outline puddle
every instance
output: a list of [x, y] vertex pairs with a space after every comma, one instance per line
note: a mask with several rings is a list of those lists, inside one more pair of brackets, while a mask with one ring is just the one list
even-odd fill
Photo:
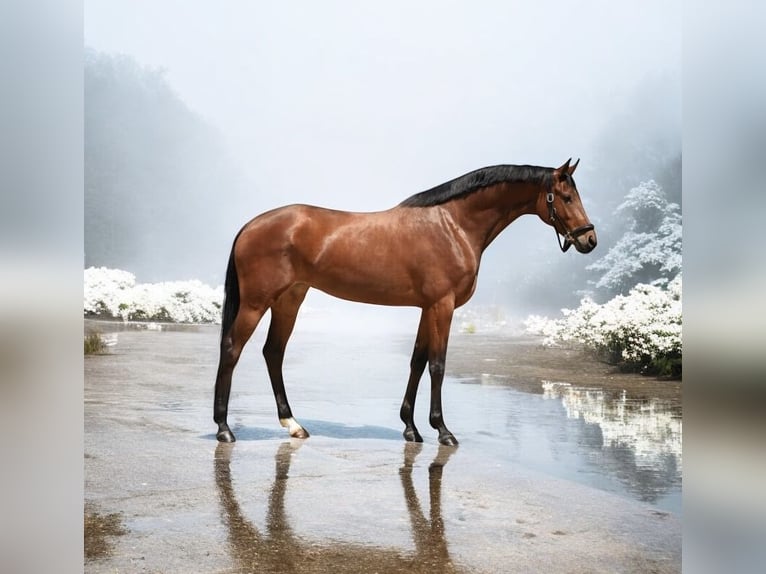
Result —
[[[546, 349], [524, 339], [456, 335], [451, 345], [443, 395], [446, 421], [463, 446], [494, 459], [501, 465], [518, 465], [653, 505], [660, 510], [681, 514], [682, 438], [680, 383], [616, 373], [614, 369], [570, 351]], [[398, 412], [407, 377], [412, 341], [410, 336], [336, 334], [330, 339], [322, 330], [295, 333], [284, 365], [288, 391], [295, 414], [318, 437], [402, 441]], [[124, 330], [109, 361], [134, 383], [118, 385], [121, 399], [115, 405], [122, 419], [150, 414], [208, 439], [212, 438], [210, 407], [218, 334], [216, 326], [186, 332]], [[229, 421], [242, 441], [277, 439], [285, 435], [275, 419], [273, 398], [260, 351], [265, 336], [261, 328], [248, 345], [235, 375]], [[416, 407], [416, 422], [427, 443], [436, 441], [427, 419], [429, 388], [427, 371], [421, 381]], [[103, 385], [95, 385], [86, 398], [92, 401], [105, 400]], [[267, 413], [266, 424], [256, 423], [258, 414]], [[157, 372], [152, 362], [161, 363], [165, 371]], [[107, 365], [89, 364], [94, 371]], [[194, 393], [187, 385], [194, 381]]]
[[674, 407], [670, 401], [655, 398], [649, 399], [630, 398], [625, 390], [615, 398], [602, 389], [579, 387], [566, 383], [543, 381], [544, 399], [561, 399], [568, 418], [581, 419], [590, 424], [599, 425], [602, 435], [602, 447], [629, 448], [635, 453], [637, 466], [659, 470], [666, 466], [669, 459], [674, 461], [673, 470], [681, 471], [682, 449], [682, 422], [680, 410]]
[[446, 392], [453, 395], [451, 402], [462, 405], [459, 423], [466, 425], [468, 420], [483, 420], [483, 428], [474, 431], [474, 439], [493, 445], [497, 455], [520, 465], [647, 503], [661, 509], [681, 514], [682, 460], [682, 421], [680, 404], [675, 400], [631, 396], [627, 391], [574, 385], [569, 383], [544, 380], [539, 383], [539, 394], [514, 388], [506, 376], [483, 374], [478, 377], [456, 380]]
[[565, 409], [566, 417], [598, 428], [599, 432], [592, 435], [593, 440], [585, 444], [586, 448], [600, 448], [605, 472], [611, 472], [618, 476], [625, 487], [642, 501], [656, 503], [680, 513], [681, 508], [680, 493], [682, 470], [682, 421], [680, 409], [670, 401], [657, 398], [631, 398], [625, 390], [616, 395], [602, 389], [579, 387], [567, 383], [543, 381], [543, 399], [559, 401]]

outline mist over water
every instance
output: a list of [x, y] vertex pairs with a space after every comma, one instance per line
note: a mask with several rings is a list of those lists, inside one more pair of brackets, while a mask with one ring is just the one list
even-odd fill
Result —
[[512, 309], [514, 313], [555, 311], [576, 304], [590, 277], [584, 267], [608, 250], [610, 237], [621, 233], [610, 228], [612, 211], [631, 187], [649, 178], [666, 179], [666, 192], [680, 201], [680, 7], [654, 1], [637, 10], [585, 4], [574, 9], [553, 1], [526, 6], [503, 4], [474, 6], [433, 3], [350, 6], [342, 1], [271, 6], [233, 3], [224, 11], [206, 4], [85, 2], [86, 218], [85, 264], [126, 268], [143, 281], [197, 278], [212, 284], [221, 283], [232, 239], [240, 226], [262, 211], [287, 203], [306, 203], [353, 211], [385, 210], [411, 195], [480, 167], [502, 163], [558, 166], [570, 157], [582, 158], [576, 177], [586, 210], [599, 231], [600, 246], [593, 255], [560, 254], [552, 231], [535, 217], [523, 217], [510, 226], [485, 253], [474, 304]]

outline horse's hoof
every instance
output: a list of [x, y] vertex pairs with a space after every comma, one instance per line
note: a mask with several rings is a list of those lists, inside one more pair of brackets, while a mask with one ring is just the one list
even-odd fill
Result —
[[236, 439], [232, 432], [227, 428], [219, 431], [216, 435], [217, 441], [224, 443], [232, 443], [236, 441]]
[[406, 441], [411, 442], [422, 443], [423, 439], [421, 435], [413, 428], [408, 428], [402, 433]]
[[458, 442], [456, 438], [450, 432], [440, 435], [438, 440], [440, 444], [447, 446], [458, 446]]
[[309, 438], [309, 434], [294, 418], [290, 417], [291, 418], [280, 419], [281, 426], [287, 429], [291, 437], [294, 438], [304, 439]]

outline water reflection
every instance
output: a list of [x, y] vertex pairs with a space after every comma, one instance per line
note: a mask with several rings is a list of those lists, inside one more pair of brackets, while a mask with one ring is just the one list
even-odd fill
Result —
[[261, 532], [242, 512], [232, 484], [230, 464], [233, 445], [219, 443], [216, 449], [214, 465], [216, 486], [219, 494], [222, 520], [227, 529], [229, 544], [238, 572], [317, 573], [375, 572], [408, 573], [459, 572], [450, 559], [441, 511], [442, 470], [455, 449], [441, 446], [429, 469], [429, 519], [425, 516], [413, 484], [412, 475], [414, 461], [423, 445], [409, 443], [405, 444], [403, 465], [400, 469], [400, 476], [410, 520], [415, 550], [414, 555], [398, 549], [335, 541], [307, 540], [294, 532], [285, 510], [285, 497], [289, 480], [289, 472], [292, 454], [298, 447], [294, 441], [281, 444], [275, 456], [275, 478], [269, 493], [265, 532]]
[[680, 407], [667, 400], [655, 398], [631, 398], [623, 391], [615, 396], [602, 389], [580, 387], [561, 382], [543, 381], [543, 398], [560, 400], [569, 419], [581, 420], [590, 425], [595, 425], [600, 431], [600, 437], [589, 434], [593, 439], [591, 446], [599, 448], [603, 456], [598, 461], [616, 476], [641, 500], [653, 503], [680, 485], [682, 465], [682, 423]]

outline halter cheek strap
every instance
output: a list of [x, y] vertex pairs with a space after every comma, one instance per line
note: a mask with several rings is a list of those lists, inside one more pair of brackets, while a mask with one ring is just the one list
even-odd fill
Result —
[[[594, 225], [588, 224], [579, 227], [573, 230], [567, 232], [563, 235], [564, 241], [562, 246], [561, 237], [555, 226], [555, 223], [557, 219], [555, 207], [553, 206], [554, 196], [554, 192], [547, 192], [546, 197], [546, 202], [548, 207], [549, 219], [554, 230], [560, 248], [562, 252], [566, 252], [577, 237], [594, 229]], [[566, 229], [565, 224], [561, 222], [562, 228]]]

